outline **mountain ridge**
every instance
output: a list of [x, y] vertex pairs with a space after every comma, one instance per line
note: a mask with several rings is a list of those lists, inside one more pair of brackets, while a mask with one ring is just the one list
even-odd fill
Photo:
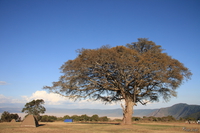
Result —
[[189, 117], [191, 114], [194, 118], [198, 119], [199, 117], [198, 115], [200, 111], [200, 105], [189, 105], [185, 103], [178, 103], [180, 104], [176, 104], [170, 107], [162, 108], [159, 109], [147, 115], [148, 116], [161, 117], [168, 116], [172, 116], [177, 119], [182, 118], [180, 117], [184, 118]]

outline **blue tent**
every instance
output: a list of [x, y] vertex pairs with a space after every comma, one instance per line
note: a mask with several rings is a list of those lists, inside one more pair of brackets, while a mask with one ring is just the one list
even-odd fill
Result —
[[64, 122], [73, 122], [73, 119], [65, 119]]

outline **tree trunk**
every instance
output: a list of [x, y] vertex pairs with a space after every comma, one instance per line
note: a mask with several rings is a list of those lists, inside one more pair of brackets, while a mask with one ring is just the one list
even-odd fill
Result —
[[124, 125], [131, 125], [132, 123], [133, 108], [134, 104], [131, 100], [127, 100], [129, 101], [125, 101], [125, 109], [122, 105], [123, 109], [123, 120], [121, 124]]

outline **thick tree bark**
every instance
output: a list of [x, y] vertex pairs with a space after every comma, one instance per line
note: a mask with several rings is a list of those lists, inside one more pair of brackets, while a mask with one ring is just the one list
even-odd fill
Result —
[[121, 124], [124, 125], [131, 125], [132, 124], [132, 120], [133, 110], [134, 102], [130, 101], [132, 100], [129, 100], [125, 101], [125, 109], [123, 106], [123, 120]]

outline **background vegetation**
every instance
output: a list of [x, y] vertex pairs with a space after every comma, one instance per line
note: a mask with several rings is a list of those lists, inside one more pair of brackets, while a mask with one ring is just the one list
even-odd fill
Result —
[[4, 111], [1, 116], [1, 117], [0, 121], [3, 122], [9, 122], [13, 119], [15, 119], [17, 121], [21, 121], [21, 116], [20, 118], [18, 114], [14, 114], [7, 112], [9, 111]]

